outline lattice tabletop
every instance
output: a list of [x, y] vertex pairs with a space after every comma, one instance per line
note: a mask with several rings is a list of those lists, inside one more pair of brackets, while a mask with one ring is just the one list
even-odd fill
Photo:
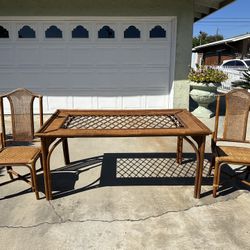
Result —
[[122, 129], [162, 129], [177, 128], [184, 127], [182, 123], [178, 119], [175, 115], [80, 115], [75, 116], [69, 115], [62, 126], [62, 128], [71, 129], [92, 129], [99, 130]]

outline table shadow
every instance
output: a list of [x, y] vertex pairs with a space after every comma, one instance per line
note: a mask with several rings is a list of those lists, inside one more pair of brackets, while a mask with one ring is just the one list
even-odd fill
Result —
[[[108, 186], [144, 185], [189, 185], [193, 186], [195, 181], [196, 155], [192, 153], [187, 153], [183, 154], [183, 161], [181, 165], [176, 163], [176, 153], [109, 153], [104, 155], [77, 161], [55, 170], [51, 171], [52, 181], [53, 198], [55, 199], [96, 188]], [[79, 175], [96, 167], [100, 168], [100, 176], [92, 180], [88, 185], [75, 189], [75, 182], [79, 179]], [[210, 154], [205, 155], [203, 178], [203, 185], [212, 185], [212, 177], [208, 176], [209, 168], [209, 162]]]
[[[196, 166], [195, 154], [191, 153], [187, 153], [183, 154], [183, 159], [182, 164], [176, 163], [176, 153], [120, 153], [116, 154], [110, 153], [112, 154], [104, 154], [103, 162], [100, 181], [101, 186], [133, 185], [194, 185]], [[204, 161], [203, 184], [211, 185], [211, 177], [208, 176], [209, 166], [209, 155], [206, 155]]]

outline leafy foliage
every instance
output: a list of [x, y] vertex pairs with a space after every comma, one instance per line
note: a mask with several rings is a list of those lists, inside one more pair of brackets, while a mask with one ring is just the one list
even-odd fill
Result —
[[212, 83], [217, 83], [219, 84], [224, 81], [228, 79], [228, 76], [223, 72], [217, 69], [206, 66], [202, 66], [196, 65], [196, 69], [191, 68], [189, 73], [188, 78], [190, 81], [207, 84]]
[[223, 35], [218, 34], [212, 35], [208, 35], [206, 32], [200, 31], [199, 35], [195, 37], [193, 37], [192, 46], [194, 47], [205, 44], [210, 43], [216, 41], [222, 40], [224, 39]]
[[250, 89], [250, 70], [248, 70], [243, 73], [243, 77], [239, 80], [232, 82], [232, 86], [235, 87], [239, 87], [247, 89]]

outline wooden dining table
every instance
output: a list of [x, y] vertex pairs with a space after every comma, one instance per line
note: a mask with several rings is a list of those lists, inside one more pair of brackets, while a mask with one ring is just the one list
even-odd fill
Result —
[[206, 137], [211, 134], [211, 130], [198, 119], [188, 111], [184, 109], [139, 110], [90, 110], [58, 109], [35, 134], [35, 135], [41, 139], [45, 192], [46, 200], [52, 200], [52, 193], [50, 159], [53, 152], [57, 145], [62, 142], [65, 165], [70, 163], [68, 143], [68, 138], [105, 137], [135, 137], [172, 136], [177, 137], [177, 149], [176, 160], [180, 165], [182, 161], [183, 143], [185, 139], [193, 148], [196, 154], [197, 160], [194, 187], [194, 198], [200, 198], [203, 167]]

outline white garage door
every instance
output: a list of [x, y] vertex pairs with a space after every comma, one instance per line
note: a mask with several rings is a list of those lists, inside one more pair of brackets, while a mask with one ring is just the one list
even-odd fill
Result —
[[20, 87], [24, 87], [45, 95], [44, 102], [45, 112], [52, 112], [58, 108], [108, 109], [153, 108], [168, 108], [172, 106], [171, 90], [173, 78], [174, 66], [175, 25], [174, 18], [135, 18], [131, 19], [125, 18], [96, 18], [78, 18], [74, 20], [63, 18], [52, 19], [38, 18], [18, 20], [0, 20], [0, 91], [5, 92]]

